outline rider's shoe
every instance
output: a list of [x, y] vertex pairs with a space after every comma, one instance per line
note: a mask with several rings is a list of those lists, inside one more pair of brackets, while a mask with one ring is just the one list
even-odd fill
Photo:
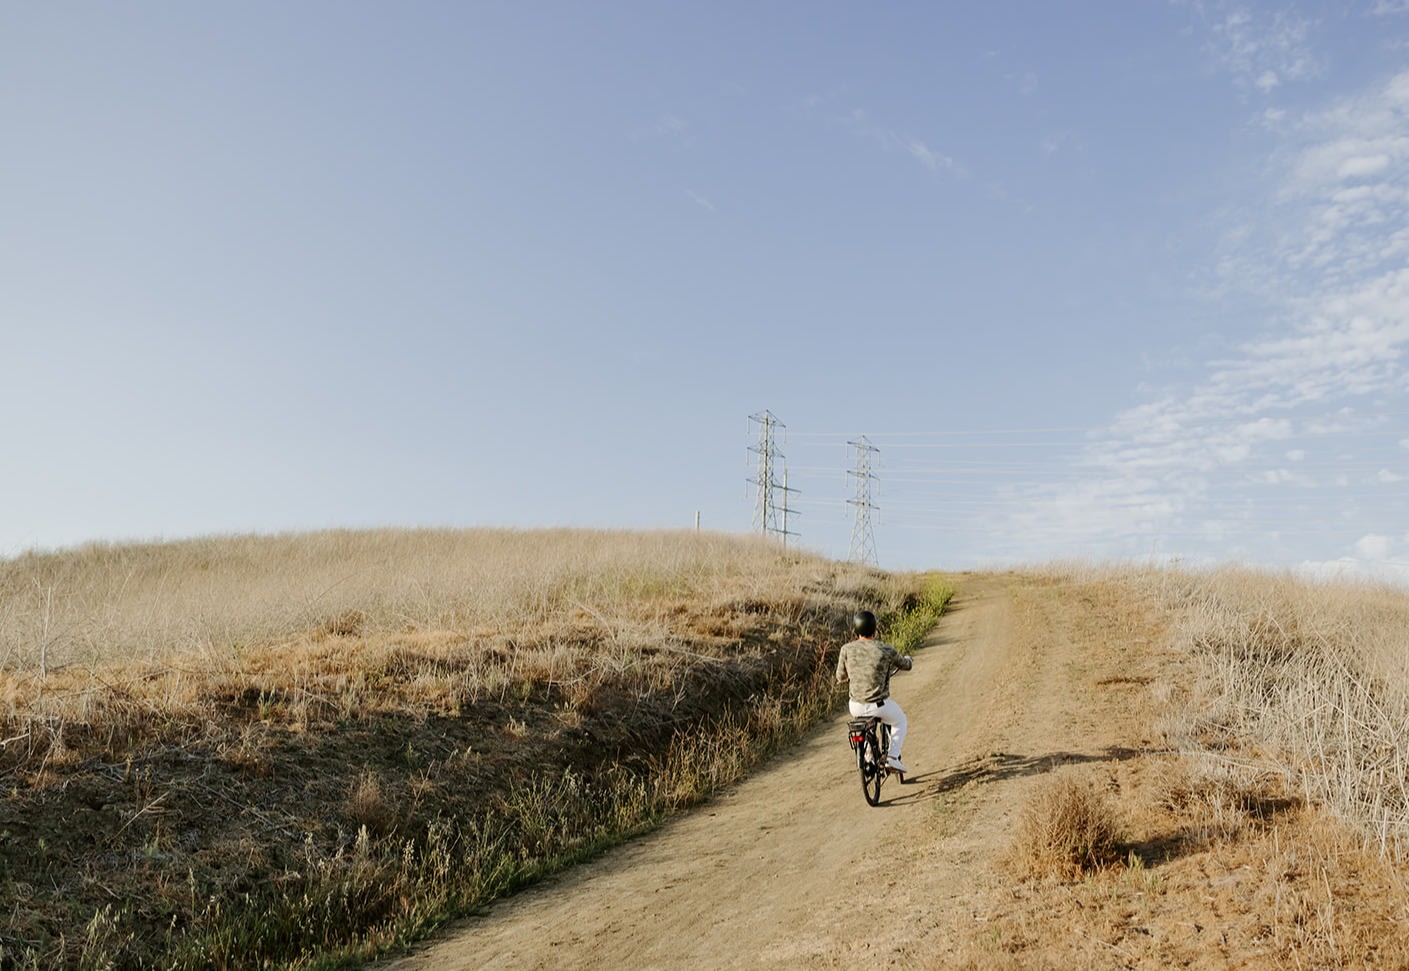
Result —
[[893, 770], [902, 773], [908, 772], [908, 770], [898, 757], [889, 757], [887, 761], [887, 766]]

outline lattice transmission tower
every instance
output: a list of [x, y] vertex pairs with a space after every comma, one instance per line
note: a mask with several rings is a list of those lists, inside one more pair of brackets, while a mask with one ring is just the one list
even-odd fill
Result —
[[858, 440], [847, 442], [848, 446], [856, 451], [855, 468], [848, 471], [848, 475], [854, 477], [854, 497], [847, 502], [856, 508], [848, 559], [863, 564], [879, 566], [871, 520], [871, 510], [879, 509], [872, 500], [872, 484], [877, 478], [871, 470], [871, 457], [880, 451], [863, 435]]
[[798, 491], [787, 486], [787, 474], [784, 457], [779, 447], [779, 438], [786, 428], [769, 410], [749, 417], [750, 424], [758, 426], [758, 444], [749, 448], [755, 456], [755, 476], [751, 480], [755, 489], [754, 529], [766, 535], [777, 536], [786, 547], [788, 536], [797, 535], [788, 528], [789, 515], [795, 514], [789, 507], [789, 495]]

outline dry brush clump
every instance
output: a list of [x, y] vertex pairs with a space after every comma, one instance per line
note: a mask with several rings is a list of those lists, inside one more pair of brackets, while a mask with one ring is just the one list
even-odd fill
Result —
[[1119, 859], [1118, 844], [1120, 833], [1114, 810], [1105, 794], [1089, 781], [1065, 774], [1045, 781], [1024, 808], [1008, 858], [1008, 868], [1023, 877], [1070, 879], [1108, 867]]

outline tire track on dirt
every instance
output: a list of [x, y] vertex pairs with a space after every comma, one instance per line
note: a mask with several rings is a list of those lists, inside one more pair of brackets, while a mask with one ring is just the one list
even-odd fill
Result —
[[892, 688], [912, 721], [904, 757], [913, 771], [906, 784], [886, 783], [879, 808], [866, 806], [844, 736], [845, 715], [838, 716], [746, 781], [648, 835], [452, 926], [439, 940], [383, 967], [388, 971], [482, 968], [567, 969], [621, 966], [656, 969], [753, 967], [846, 966], [857, 959], [903, 964], [922, 957], [946, 925], [976, 916], [968, 904], [976, 865], [1002, 846], [1025, 787], [984, 785], [1031, 775], [1055, 752], [1050, 728], [1069, 699], [1056, 650], [1022, 652], [1014, 635], [1014, 610], [1001, 578], [966, 579], [945, 617], [917, 653], [914, 671], [897, 675]]

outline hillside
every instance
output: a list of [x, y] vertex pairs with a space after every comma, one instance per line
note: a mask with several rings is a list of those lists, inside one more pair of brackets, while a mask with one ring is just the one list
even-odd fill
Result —
[[[959, 592], [935, 627], [951, 591], [935, 578], [885, 575], [729, 536], [566, 532], [339, 533], [93, 549], [1, 562], [0, 876], [11, 908], [0, 928], [0, 967], [334, 967], [381, 957], [399, 967], [735, 967], [851, 967], [859, 960], [899, 967], [1336, 967], [1409, 964], [1403, 855], [1409, 832], [1404, 733], [1409, 725], [1409, 599], [1400, 591], [1309, 584], [1251, 573], [1067, 568], [950, 578]], [[881, 609], [887, 638], [915, 647], [916, 667], [893, 684], [912, 721], [907, 784], [887, 783], [880, 808], [865, 805], [841, 731], [831, 667], [851, 609], [861, 603]]]
[[920, 581], [781, 552], [752, 538], [683, 534], [481, 531], [466, 533], [339, 533], [90, 549], [0, 562], [0, 779], [0, 878], [11, 906], [0, 928], [3, 967], [245, 967], [371, 954], [645, 829], [745, 772], [831, 709], [834, 699], [824, 658], [857, 603], [867, 603], [897, 623], [926, 609]]
[[[878, 809], [864, 804], [838, 717], [761, 772], [662, 830], [456, 926], [442, 940], [387, 969], [552, 968], [849, 968], [1243, 968], [1405, 966], [1409, 955], [1404, 879], [1351, 827], [1337, 822], [1260, 752], [1226, 737], [1213, 749], [1190, 744], [1184, 730], [1208, 731], [1189, 720], [1188, 693], [1202, 690], [1197, 658], [1179, 647], [1178, 609], [1202, 581], [1181, 576], [1060, 576], [963, 576], [951, 610], [893, 686], [911, 719], [907, 784], [886, 783]], [[1187, 588], [1166, 599], [1153, 594], [1150, 581]]]

